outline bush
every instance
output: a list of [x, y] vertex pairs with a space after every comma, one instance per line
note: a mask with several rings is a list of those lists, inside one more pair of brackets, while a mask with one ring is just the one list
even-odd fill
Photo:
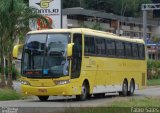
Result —
[[[12, 73], [12, 79], [15, 80], [17, 79], [20, 74], [15, 67], [16, 66], [13, 66]], [[5, 70], [6, 78], [8, 77], [8, 68], [6, 66]], [[1, 72], [1, 67], [0, 69], [0, 74]]]
[[15, 100], [23, 98], [22, 97], [22, 95], [15, 91], [10, 89], [0, 89], [0, 100]]
[[154, 61], [156, 60], [148, 60], [147, 65], [147, 78], [150, 79], [156, 79], [160, 78], [160, 61], [156, 61], [158, 60]]

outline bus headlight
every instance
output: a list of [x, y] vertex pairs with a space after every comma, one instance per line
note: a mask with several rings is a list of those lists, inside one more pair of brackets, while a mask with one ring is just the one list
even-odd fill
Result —
[[56, 85], [62, 85], [70, 83], [70, 80], [57, 80], [59, 81], [55, 81]]
[[23, 80], [21, 80], [21, 84], [25, 85], [29, 85], [31, 84], [27, 81]]

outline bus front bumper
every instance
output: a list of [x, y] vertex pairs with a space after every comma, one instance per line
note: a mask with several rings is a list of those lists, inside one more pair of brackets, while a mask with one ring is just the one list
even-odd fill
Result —
[[43, 96], [70, 96], [78, 94], [78, 92], [74, 90], [74, 86], [73, 88], [70, 84], [66, 84], [64, 85], [59, 85], [51, 87], [38, 87], [26, 85], [21, 85], [22, 93], [26, 95], [30, 95]]

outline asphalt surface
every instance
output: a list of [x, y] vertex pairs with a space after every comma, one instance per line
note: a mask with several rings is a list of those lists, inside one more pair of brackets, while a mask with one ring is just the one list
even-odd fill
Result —
[[[30, 97], [28, 97], [28, 99], [21, 100], [5, 101], [0, 101], [0, 107], [2, 107], [2, 111], [1, 109], [0, 112], [0, 113], [4, 110], [3, 109], [9, 109], [5, 107], [18, 108], [18, 111], [14, 113], [46, 113], [63, 112], [67, 109], [73, 107], [95, 107], [106, 106], [106, 105], [111, 103], [116, 100], [122, 100], [128, 98], [144, 98], [147, 96], [151, 96], [153, 97], [160, 96], [160, 86], [155, 86], [157, 87], [148, 87], [142, 90], [139, 90], [135, 91], [135, 95], [131, 97], [121, 97], [117, 94], [116, 93], [110, 94], [106, 94], [106, 97], [104, 98], [96, 98], [92, 97], [91, 99], [84, 101], [77, 101], [74, 96], [70, 97], [51, 96], [50, 97], [48, 101], [44, 102], [39, 101], [39, 100], [36, 96]], [[19, 88], [20, 83], [16, 82], [14, 82], [14, 89], [20, 92], [20, 86]]]

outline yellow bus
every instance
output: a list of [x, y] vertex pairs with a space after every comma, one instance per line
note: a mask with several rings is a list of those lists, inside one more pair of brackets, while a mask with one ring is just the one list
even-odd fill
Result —
[[[45, 30], [33, 31], [29, 32], [26, 36], [26, 41], [23, 47], [22, 58], [21, 71], [22, 75], [21, 80], [21, 84], [22, 92], [27, 95], [34, 95], [38, 96], [41, 101], [46, 101], [49, 96], [71, 96], [75, 95], [78, 100], [84, 100], [88, 98], [92, 95], [96, 97], [101, 97], [108, 93], [116, 92], [123, 96], [132, 95], [134, 94], [134, 90], [139, 89], [146, 85], [146, 62], [144, 41], [140, 39], [131, 39], [115, 35], [115, 34], [84, 28], [74, 28], [72, 29], [57, 29]], [[23, 46], [15, 45], [13, 52], [13, 57], [17, 58], [18, 49]]]

